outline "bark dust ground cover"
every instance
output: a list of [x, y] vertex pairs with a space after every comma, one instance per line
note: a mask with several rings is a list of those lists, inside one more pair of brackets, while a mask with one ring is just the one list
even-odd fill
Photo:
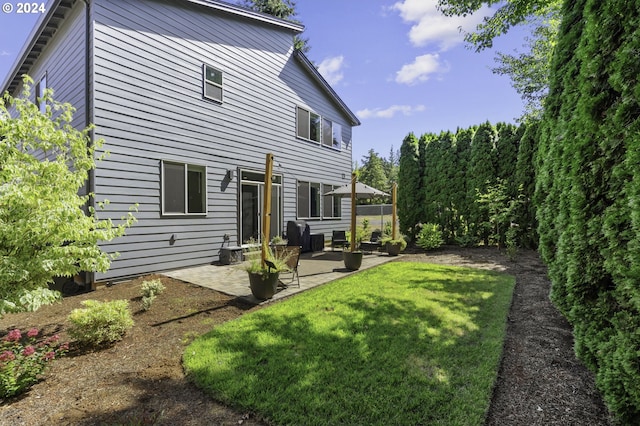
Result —
[[[66, 340], [67, 315], [87, 299], [106, 300], [127, 299], [134, 314], [135, 326], [123, 340], [108, 348], [92, 351], [73, 346], [66, 357], [53, 361], [44, 378], [24, 395], [3, 401], [0, 406], [0, 425], [225, 425], [257, 425], [261, 423], [249, 412], [237, 412], [212, 400], [185, 378], [182, 367], [181, 357], [185, 347], [194, 337], [207, 332], [214, 326], [256, 309], [215, 291], [160, 276], [166, 288], [147, 312], [141, 310], [140, 285], [144, 279], [159, 278], [150, 276], [66, 298], [62, 303], [45, 307], [34, 313], [9, 314], [0, 320], [0, 335], [14, 328], [26, 329], [38, 326], [46, 336], [58, 333]], [[405, 254], [399, 261], [439, 263], [504, 271], [516, 277], [516, 285], [509, 315], [503, 356], [486, 424], [491, 425], [612, 425], [599, 394], [595, 389], [593, 375], [575, 358], [570, 326], [548, 300], [549, 286], [545, 268], [535, 252], [521, 252], [515, 262], [509, 262], [503, 254], [494, 249], [474, 249], [446, 248], [428, 254], [420, 253]]]

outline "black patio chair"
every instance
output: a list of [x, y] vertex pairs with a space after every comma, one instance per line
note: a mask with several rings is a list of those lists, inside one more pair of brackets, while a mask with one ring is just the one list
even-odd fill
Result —
[[362, 241], [360, 244], [360, 248], [363, 252], [367, 252], [371, 253], [375, 251], [379, 251], [381, 244], [382, 232], [377, 230], [372, 232], [371, 237], [369, 241]]
[[346, 231], [336, 231], [334, 230], [332, 234], [331, 244], [332, 250], [333, 251], [336, 246], [338, 246], [344, 249], [348, 242], [346, 236]]

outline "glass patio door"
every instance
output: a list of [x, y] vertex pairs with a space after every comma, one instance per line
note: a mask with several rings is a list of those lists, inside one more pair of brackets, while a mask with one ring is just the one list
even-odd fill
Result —
[[[250, 240], [260, 241], [262, 234], [262, 212], [264, 196], [264, 174], [255, 172], [242, 171], [241, 176], [240, 217], [241, 230], [240, 228], [241, 243], [245, 243]], [[281, 235], [282, 231], [282, 177], [279, 175], [274, 175], [274, 181], [272, 184], [272, 199], [270, 229], [269, 239], [276, 235]]]

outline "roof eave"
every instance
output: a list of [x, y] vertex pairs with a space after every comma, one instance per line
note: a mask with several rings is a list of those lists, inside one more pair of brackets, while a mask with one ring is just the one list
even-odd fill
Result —
[[14, 80], [20, 77], [18, 73], [34, 50], [34, 48], [39, 40], [46, 43], [52, 35], [43, 34], [50, 22], [52, 17], [57, 13], [57, 9], [63, 1], [67, 4], [73, 5], [74, 1], [60, 0], [53, 0], [50, 5], [46, 13], [41, 16], [32, 30], [27, 39], [28, 41], [23, 47], [12, 67], [10, 72], [5, 78], [0, 87], [0, 94], [10, 89], [15, 89], [17, 85]]
[[303, 32], [305, 28], [302, 24], [275, 17], [264, 13], [253, 11], [249, 9], [231, 4], [223, 1], [213, 0], [186, 0], [189, 2], [236, 15], [275, 25], [299, 33]]
[[295, 56], [303, 66], [316, 81], [329, 95], [350, 120], [352, 126], [359, 126], [361, 123], [357, 116], [354, 114], [315, 67], [302, 51], [296, 49], [294, 53]]

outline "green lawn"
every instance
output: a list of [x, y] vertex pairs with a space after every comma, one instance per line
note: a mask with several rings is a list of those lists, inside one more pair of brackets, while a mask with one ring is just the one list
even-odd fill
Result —
[[399, 424], [482, 425], [499, 365], [507, 314], [515, 281], [512, 276], [480, 270], [409, 262], [392, 262], [326, 285], [226, 323], [197, 339], [185, 350], [184, 363], [189, 376], [216, 399], [238, 408], [250, 410], [274, 424], [321, 425], [382, 425]]

